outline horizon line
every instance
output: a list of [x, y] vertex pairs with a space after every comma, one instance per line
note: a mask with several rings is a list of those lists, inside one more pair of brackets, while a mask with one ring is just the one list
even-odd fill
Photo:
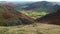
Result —
[[[21, 1], [17, 0], [13, 1], [12, 0], [10, 1], [5, 1], [8, 2], [40, 2], [38, 1]], [[49, 2], [60, 2], [60, 1], [46, 1]], [[0, 0], [0, 2], [5, 2], [3, 1], [2, 1]], [[41, 1], [45, 1], [47, 0], [43, 0]]]

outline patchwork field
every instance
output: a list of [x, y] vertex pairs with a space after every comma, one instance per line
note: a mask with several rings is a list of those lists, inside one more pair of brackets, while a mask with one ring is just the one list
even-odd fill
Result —
[[39, 18], [49, 13], [44, 12], [42, 12], [32, 11], [34, 12], [30, 11], [22, 11], [20, 12], [26, 15], [30, 16], [35, 19], [38, 18]]

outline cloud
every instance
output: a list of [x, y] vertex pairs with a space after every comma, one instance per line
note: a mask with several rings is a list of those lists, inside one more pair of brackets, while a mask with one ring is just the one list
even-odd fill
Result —
[[56, 2], [60, 2], [60, 0], [0, 0], [1, 1], [45, 1]]
[[47, 0], [45, 1], [56, 2], [60, 2], [60, 0]]
[[42, 0], [0, 0], [1, 1], [44, 1]]

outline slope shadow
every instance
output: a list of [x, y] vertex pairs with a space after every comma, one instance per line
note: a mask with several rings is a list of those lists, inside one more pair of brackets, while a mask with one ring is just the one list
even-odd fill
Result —
[[49, 14], [46, 15], [40, 18], [38, 18], [34, 21], [41, 23], [46, 23], [51, 24], [60, 25], [60, 10], [59, 8], [56, 12]]

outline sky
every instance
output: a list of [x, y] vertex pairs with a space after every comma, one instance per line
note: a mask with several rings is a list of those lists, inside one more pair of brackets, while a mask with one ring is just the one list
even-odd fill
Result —
[[60, 0], [0, 0], [1, 1], [24, 1], [22, 2], [27, 1], [31, 1], [35, 2], [40, 1], [44, 1], [55, 2], [60, 2]]

